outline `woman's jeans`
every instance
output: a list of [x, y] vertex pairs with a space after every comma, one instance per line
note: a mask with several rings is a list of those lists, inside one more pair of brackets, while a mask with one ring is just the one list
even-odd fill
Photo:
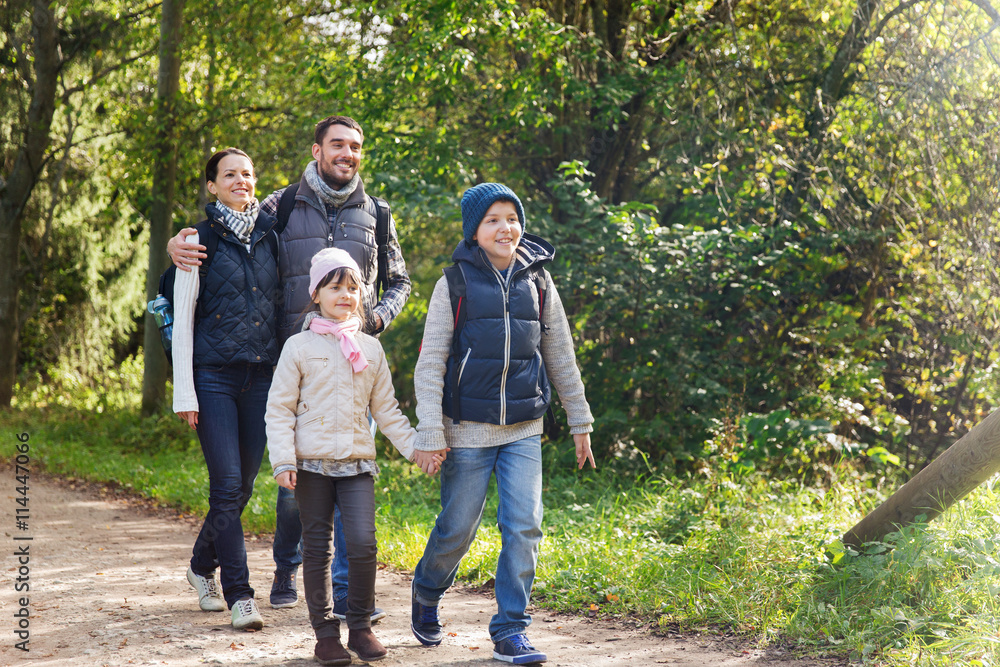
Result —
[[340, 637], [339, 620], [333, 616], [333, 599], [331, 593], [331, 566], [335, 508], [340, 507], [349, 568], [347, 626], [351, 629], [370, 628], [374, 604], [374, 591], [377, 567], [377, 545], [375, 527], [374, 479], [369, 473], [345, 477], [332, 477], [301, 470], [297, 474], [295, 495], [300, 511], [303, 545], [303, 578], [310, 621], [317, 639]]
[[209, 474], [209, 510], [194, 546], [190, 565], [195, 574], [212, 577], [216, 568], [220, 568], [220, 581], [225, 599], [230, 608], [239, 600], [255, 596], [250, 584], [241, 515], [252, 494], [255, 479], [260, 468], [266, 441], [264, 414], [273, 371], [270, 364], [243, 364], [223, 367], [196, 367], [193, 374], [199, 409], [197, 431]]
[[501, 534], [502, 544], [495, 575], [495, 590], [498, 612], [492, 618], [488, 629], [494, 643], [524, 631], [531, 621], [526, 610], [535, 573], [539, 543], [542, 537], [541, 466], [540, 435], [505, 445], [483, 448], [453, 447], [441, 467], [441, 510], [414, 575], [414, 593], [420, 604], [436, 606], [454, 581], [460, 562], [471, 546], [482, 518], [491, 474], [496, 475], [499, 498], [497, 522]]

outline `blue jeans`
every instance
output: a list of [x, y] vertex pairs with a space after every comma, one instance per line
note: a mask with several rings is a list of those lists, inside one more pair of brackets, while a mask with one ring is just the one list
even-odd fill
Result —
[[418, 601], [429, 606], [437, 605], [454, 581], [460, 562], [471, 546], [483, 515], [490, 476], [496, 475], [499, 500], [497, 523], [501, 533], [502, 545], [495, 574], [495, 590], [498, 612], [492, 618], [488, 629], [494, 643], [524, 631], [532, 620], [526, 611], [535, 574], [543, 511], [541, 499], [542, 482], [540, 435], [505, 445], [483, 448], [453, 447], [441, 469], [441, 509], [421, 559], [414, 572], [414, 590]]
[[[279, 486], [276, 502], [276, 527], [272, 547], [273, 559], [277, 568], [288, 571], [297, 569], [303, 561], [302, 529], [298, 506], [293, 492]], [[348, 595], [348, 559], [339, 504], [335, 509], [334, 518], [334, 555], [331, 567], [333, 600], [341, 600]], [[369, 422], [373, 438], [378, 428], [369, 412]]]
[[195, 573], [202, 576], [212, 576], [218, 567], [224, 597], [230, 609], [236, 601], [255, 595], [250, 585], [241, 515], [252, 494], [255, 480], [260, 467], [266, 442], [264, 417], [268, 392], [272, 378], [272, 367], [268, 364], [245, 364], [225, 367], [196, 367], [193, 374], [199, 409], [197, 431], [209, 474], [209, 510], [194, 546], [190, 566]]

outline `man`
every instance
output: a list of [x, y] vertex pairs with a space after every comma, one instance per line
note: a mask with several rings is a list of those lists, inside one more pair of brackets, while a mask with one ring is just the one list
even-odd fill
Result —
[[[360, 123], [346, 116], [331, 116], [316, 124], [312, 149], [313, 161], [307, 167], [300, 180], [287, 226], [281, 234], [278, 263], [283, 300], [279, 313], [279, 345], [300, 330], [304, 316], [312, 304], [308, 290], [311, 259], [322, 248], [333, 246], [346, 250], [361, 268], [364, 283], [362, 295], [368, 314], [362, 330], [373, 335], [382, 332], [402, 310], [411, 288], [396, 233], [394, 221], [390, 214], [386, 261], [387, 285], [380, 299], [377, 293], [378, 253], [375, 229], [378, 211], [372, 199], [366, 195], [359, 173], [364, 137]], [[300, 548], [301, 526], [293, 492], [279, 487], [276, 508], [276, 530], [272, 552], [276, 567], [270, 598], [272, 608], [293, 607], [297, 603], [296, 574], [302, 560]], [[345, 621], [347, 608], [347, 556], [338, 508], [336, 515], [334, 537], [335, 555], [331, 568], [333, 584], [334, 615]], [[168, 242], [167, 251], [178, 268], [188, 270], [206, 257], [205, 246], [184, 242], [184, 238], [196, 230], [186, 227]], [[277, 216], [283, 189], [270, 194], [261, 204], [261, 211]], [[385, 617], [385, 612], [377, 607], [372, 617], [373, 622]]]

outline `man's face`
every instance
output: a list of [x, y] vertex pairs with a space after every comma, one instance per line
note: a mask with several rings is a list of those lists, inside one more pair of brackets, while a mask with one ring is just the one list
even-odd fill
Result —
[[327, 128], [321, 144], [313, 144], [312, 154], [318, 165], [319, 174], [330, 187], [339, 190], [350, 182], [359, 169], [362, 155], [362, 139], [360, 133], [356, 130], [340, 124], [333, 124]]

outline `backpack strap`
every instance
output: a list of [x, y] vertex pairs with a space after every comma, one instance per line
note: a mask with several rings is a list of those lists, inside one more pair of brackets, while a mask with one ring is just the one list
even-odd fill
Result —
[[219, 239], [219, 235], [212, 229], [210, 220], [205, 220], [198, 223], [193, 227], [198, 230], [200, 243], [206, 247], [206, 256], [199, 267], [199, 276], [202, 280], [202, 284], [212, 260], [217, 250]]
[[388, 202], [381, 198], [372, 196], [371, 199], [376, 209], [376, 225], [375, 232], [377, 248], [377, 276], [375, 288], [377, 297], [388, 288], [388, 255], [390, 210]]
[[539, 299], [539, 323], [543, 332], [547, 329], [542, 322], [546, 297], [547, 287], [546, 275], [543, 266], [539, 265], [533, 265], [530, 270], [534, 284], [535, 284]]
[[458, 386], [460, 360], [461, 356], [460, 345], [460, 334], [465, 324], [467, 316], [467, 310], [465, 302], [466, 294], [466, 281], [461, 265], [457, 263], [443, 269], [448, 285], [454, 320], [454, 330], [450, 355], [452, 362], [452, 375], [451, 379], [452, 393], [452, 415], [453, 423], [457, 424], [461, 422], [460, 397]]
[[277, 210], [277, 223], [274, 229], [276, 234], [280, 235], [287, 226], [291, 214], [295, 205], [295, 199], [299, 185], [299, 183], [295, 183], [288, 186], [284, 189], [280, 198]]

